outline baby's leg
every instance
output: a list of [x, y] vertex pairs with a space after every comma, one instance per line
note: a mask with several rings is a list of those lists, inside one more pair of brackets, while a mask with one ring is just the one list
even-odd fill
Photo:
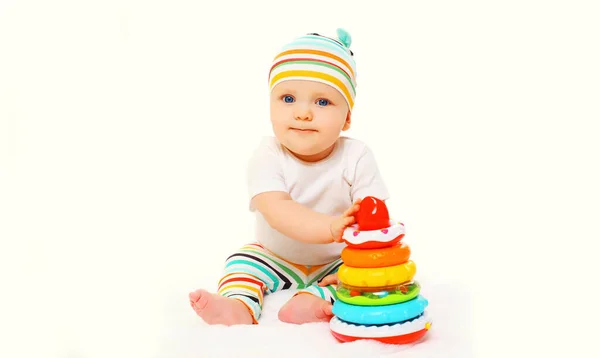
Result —
[[[229, 257], [226, 262], [224, 276], [219, 282], [218, 295], [210, 294], [203, 289], [190, 294], [190, 299], [197, 314], [208, 322], [210, 321], [219, 323], [232, 321], [240, 323], [246, 323], [245, 317], [249, 312], [250, 323], [257, 323], [262, 311], [264, 293], [270, 293], [283, 289], [299, 287], [297, 283], [281, 259], [277, 258], [258, 244], [251, 244], [243, 247], [237, 252]], [[237, 309], [231, 312], [235, 317], [228, 317], [226, 313], [219, 311], [232, 308], [235, 304], [236, 308], [245, 307], [245, 314], [242, 315], [243, 310]], [[202, 297], [210, 297], [205, 305]], [[238, 303], [242, 302], [243, 306]]]
[[320, 271], [315, 273], [312, 280], [313, 284], [306, 288], [302, 289], [295, 295], [283, 306], [279, 312], [279, 319], [284, 322], [296, 324], [300, 324], [314, 322], [326, 322], [330, 320], [332, 316], [332, 308], [334, 303], [337, 298], [336, 293], [336, 285], [329, 285], [322, 287], [318, 285], [318, 282], [325, 277], [336, 272], [341, 264], [341, 259], [329, 265], [324, 266]]

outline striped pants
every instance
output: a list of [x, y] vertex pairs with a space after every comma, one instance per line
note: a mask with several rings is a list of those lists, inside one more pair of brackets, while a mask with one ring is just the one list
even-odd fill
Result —
[[309, 293], [333, 303], [336, 299], [336, 285], [331, 285], [323, 287], [318, 286], [318, 282], [325, 277], [336, 272], [342, 263], [341, 258], [329, 264], [314, 266], [297, 265], [286, 261], [278, 257], [258, 243], [253, 243], [244, 246], [226, 260], [224, 274], [219, 283], [218, 294], [223, 296], [237, 299], [243, 302], [249, 309], [256, 324], [262, 311], [264, 295], [287, 289], [298, 289], [299, 293]]

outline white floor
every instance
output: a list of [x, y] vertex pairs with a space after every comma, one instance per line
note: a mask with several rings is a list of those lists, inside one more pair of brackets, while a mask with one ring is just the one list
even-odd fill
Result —
[[277, 318], [278, 308], [292, 295], [293, 291], [279, 292], [265, 298], [265, 309], [259, 325], [231, 327], [205, 325], [188, 307], [184, 307], [186, 302], [173, 302], [167, 313], [171, 318], [161, 339], [163, 343], [156, 353], [156, 357], [177, 357], [181, 358], [212, 357], [385, 357], [454, 357], [468, 358], [472, 356], [470, 337], [470, 300], [464, 289], [455, 285], [421, 281], [423, 288], [422, 292], [430, 302], [428, 309], [434, 320], [432, 327], [425, 339], [415, 344], [402, 346], [386, 345], [370, 341], [362, 341], [350, 343], [338, 343], [329, 332], [328, 325], [324, 323], [308, 324], [299, 326], [282, 323]]
[[150, 274], [141, 271], [154, 267], [156, 272], [173, 267], [172, 262], [162, 263], [156, 260], [154, 266], [139, 261], [131, 261], [129, 266], [119, 263], [114, 256], [106, 266], [92, 265], [98, 268], [97, 273], [90, 271], [91, 264], [78, 268], [70, 264], [60, 272], [47, 271], [37, 275], [37, 280], [25, 281], [15, 276], [7, 281], [13, 294], [3, 297], [1, 335], [6, 338], [0, 347], [6, 357], [81, 358], [126, 358], [277, 357], [287, 358], [292, 357], [416, 357], [473, 358], [473, 290], [465, 285], [442, 278], [438, 275], [425, 276], [424, 271], [417, 278], [422, 287], [421, 294], [429, 300], [428, 312], [433, 317], [433, 324], [425, 339], [416, 344], [397, 346], [368, 341], [338, 343], [331, 334], [326, 323], [295, 325], [281, 323], [277, 318], [278, 310], [294, 291], [283, 291], [265, 297], [265, 309], [258, 325], [228, 327], [206, 325], [189, 306], [188, 291], [198, 287], [212, 288], [220, 271], [207, 269], [205, 273], [185, 276], [186, 262], [192, 260], [182, 260], [182, 267], [173, 269], [179, 272], [161, 276], [154, 272]]

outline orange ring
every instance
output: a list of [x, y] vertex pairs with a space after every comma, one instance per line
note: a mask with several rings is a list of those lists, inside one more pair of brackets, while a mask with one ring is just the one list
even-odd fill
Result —
[[393, 266], [399, 265], [407, 262], [410, 257], [411, 253], [409, 246], [401, 242], [396, 245], [391, 247], [375, 249], [353, 249], [349, 247], [345, 247], [342, 251], [341, 256], [342, 260], [346, 266], [361, 268], [375, 268]]

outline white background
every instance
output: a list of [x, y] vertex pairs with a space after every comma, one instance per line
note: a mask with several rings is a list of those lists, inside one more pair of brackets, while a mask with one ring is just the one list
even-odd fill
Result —
[[2, 1], [0, 5], [0, 247], [2, 346], [13, 357], [38, 352], [42, 357], [115, 356], [114, 346], [126, 357], [149, 357], [166, 343], [159, 340], [178, 319], [195, 319], [187, 303], [187, 291], [201, 287], [215, 290], [223, 260], [237, 247], [252, 239], [253, 218], [247, 210], [245, 175], [247, 157], [262, 135], [270, 135], [266, 78], [271, 59], [281, 44], [309, 31], [333, 35], [338, 25], [351, 32], [358, 69], [357, 103], [349, 135], [366, 141], [374, 151], [392, 194], [390, 211], [405, 224], [419, 273], [432, 281], [464, 288], [472, 300], [472, 342], [480, 357], [516, 350], [512, 344], [535, 342], [530, 351], [573, 352], [593, 332], [577, 320], [589, 318], [595, 309], [586, 290], [585, 274], [596, 272], [594, 252], [585, 246], [598, 240], [600, 80], [598, 7], [591, 1], [421, 1], [417, 2], [351, 1], [223, 1]]

